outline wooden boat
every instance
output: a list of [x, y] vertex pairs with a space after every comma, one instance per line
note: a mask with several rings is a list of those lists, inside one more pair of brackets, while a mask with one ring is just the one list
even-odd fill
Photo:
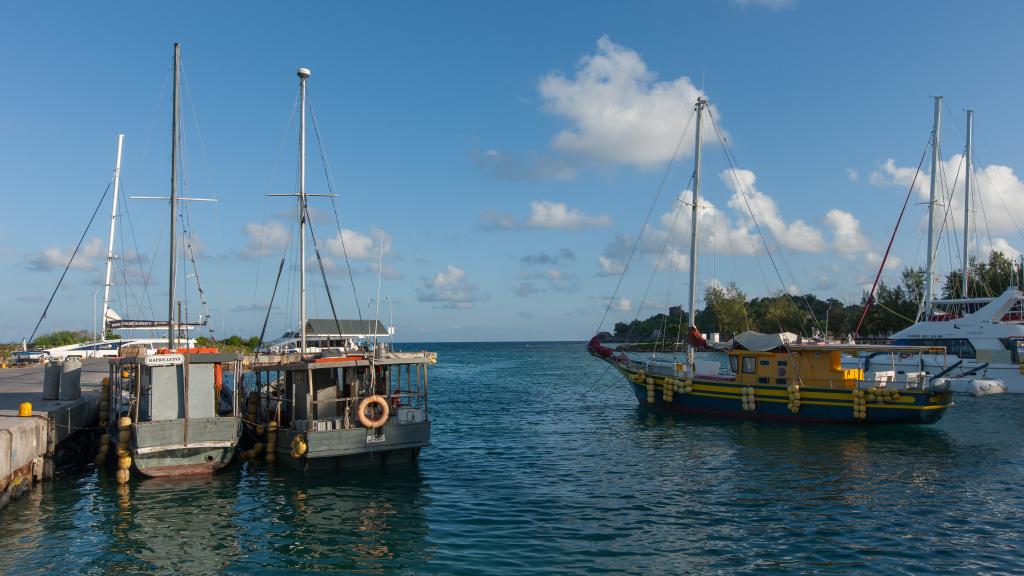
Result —
[[241, 356], [219, 353], [214, 349], [163, 351], [153, 355], [119, 357], [111, 361], [109, 381], [112, 394], [111, 412], [118, 417], [110, 419], [108, 433], [111, 439], [130, 455], [132, 467], [145, 476], [156, 477], [211, 473], [227, 465], [232, 460], [241, 431], [241, 417], [238, 411], [238, 379], [241, 372]]
[[[101, 429], [105, 430], [100, 442], [97, 464], [104, 462], [111, 447], [115, 448], [118, 482], [128, 482], [131, 468], [147, 476], [171, 476], [210, 473], [226, 465], [233, 458], [241, 431], [238, 396], [241, 365], [239, 355], [219, 354], [216, 349], [194, 349], [186, 330], [196, 324], [182, 323], [180, 301], [175, 322], [177, 242], [175, 227], [179, 202], [200, 199], [179, 197], [177, 193], [180, 101], [180, 44], [175, 44], [172, 123], [171, 186], [169, 200], [170, 209], [169, 276], [167, 320], [115, 320], [105, 326], [159, 329], [167, 329], [167, 347], [155, 351], [147, 347], [122, 347], [110, 362], [109, 375], [104, 383], [99, 418]], [[234, 381], [225, 383], [224, 372], [230, 373]]]
[[[669, 363], [640, 360], [602, 345], [596, 335], [587, 346], [591, 354], [615, 367], [628, 381], [641, 404], [655, 410], [802, 422], [839, 423], [931, 423], [939, 420], [952, 403], [948, 381], [920, 371], [903, 375], [897, 383], [895, 365], [900, 356], [918, 356], [918, 366], [923, 366], [923, 356], [945, 358], [944, 347], [804, 343], [794, 334], [762, 334], [745, 331], [726, 343], [707, 343], [695, 325], [701, 171], [701, 126], [706, 100], [700, 97], [695, 106], [696, 119], [689, 271], [689, 329], [686, 361]], [[728, 369], [711, 360], [697, 360], [698, 349], [712, 349], [728, 358]], [[843, 355], [853, 359], [853, 366], [843, 367]]]
[[[588, 346], [590, 353], [614, 366], [628, 381], [639, 402], [652, 410], [769, 420], [816, 423], [873, 424], [935, 423], [952, 404], [952, 393], [945, 379], [932, 380], [924, 373], [910, 374], [896, 382], [895, 370], [885, 370], [900, 358], [945, 355], [941, 347], [788, 343], [782, 335], [755, 335], [762, 340], [778, 339], [778, 346], [751, 349], [741, 343], [755, 333], [745, 333], [737, 336], [724, 351], [729, 363], [727, 370], [714, 361], [697, 361], [694, 372], [683, 363], [671, 364], [634, 360], [624, 353], [612, 351], [593, 338]], [[860, 368], [843, 368], [843, 355], [860, 360]]]
[[[307, 223], [315, 245], [316, 239], [307, 215], [307, 194], [305, 188], [306, 105], [306, 83], [311, 73], [307, 68], [299, 68], [300, 90], [299, 191], [293, 195], [299, 203], [299, 326], [293, 338], [297, 352], [286, 354], [257, 354], [253, 369], [257, 382], [247, 401], [248, 420], [260, 422], [249, 431], [255, 439], [242, 457], [253, 457], [265, 451], [267, 462], [285, 461], [290, 466], [306, 471], [416, 461], [421, 449], [430, 445], [430, 423], [427, 411], [427, 366], [436, 363], [436, 354], [428, 352], [396, 352], [377, 337], [392, 334], [391, 328], [384, 330], [378, 320], [358, 320], [374, 339], [361, 342], [347, 336], [341, 325], [350, 325], [355, 321], [334, 318], [309, 321], [306, 314], [305, 241]], [[308, 339], [311, 323], [333, 329], [334, 337]], [[334, 314], [333, 300], [325, 280], [325, 287]], [[325, 340], [332, 348], [321, 348]]]

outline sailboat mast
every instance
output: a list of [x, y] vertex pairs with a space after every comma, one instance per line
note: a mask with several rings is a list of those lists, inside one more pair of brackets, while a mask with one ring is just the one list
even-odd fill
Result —
[[176, 238], [175, 214], [177, 205], [177, 175], [178, 127], [180, 115], [179, 89], [180, 85], [180, 43], [175, 43], [174, 48], [173, 66], [174, 76], [172, 106], [171, 188], [169, 202], [170, 206], [170, 213], [169, 272], [168, 308], [167, 318], [168, 322], [168, 348], [173, 350], [175, 346], [175, 337], [174, 306], [176, 287], [176, 253], [177, 249]]
[[963, 259], [962, 288], [961, 297], [965, 298], [969, 297], [968, 293], [969, 253], [969, 233], [970, 215], [972, 164], [973, 130], [973, 110], [968, 109], [967, 112], [966, 135], [965, 170], [964, 209], [963, 238]]
[[307, 346], [307, 333], [306, 329], [307, 317], [306, 305], [305, 238], [306, 206], [306, 193], [305, 189], [306, 165], [306, 82], [310, 75], [310, 70], [306, 68], [298, 68], [297, 73], [300, 79], [300, 124], [299, 157], [300, 170], [299, 181], [299, 191], [300, 251], [300, 325], [301, 343], [300, 352], [305, 355]]
[[[697, 291], [697, 260], [699, 232], [699, 204], [701, 181], [701, 162], [702, 112], [707, 103], [703, 97], [699, 97], [696, 104], [696, 127], [693, 177], [694, 181], [692, 205], [689, 285], [689, 328], [696, 328], [695, 318]], [[692, 371], [695, 361], [695, 353], [692, 343], [688, 348], [688, 362]]]
[[929, 202], [928, 219], [928, 238], [926, 282], [924, 303], [922, 312], [926, 320], [931, 312], [934, 291], [933, 282], [935, 247], [934, 231], [936, 198], [940, 155], [941, 110], [942, 96], [935, 96], [934, 120], [932, 138], [932, 155]]
[[107, 325], [107, 313], [109, 306], [109, 293], [111, 285], [112, 267], [114, 256], [113, 251], [118, 203], [119, 187], [119, 182], [124, 134], [118, 134], [118, 139], [116, 159], [113, 180], [113, 196], [106, 265], [104, 288], [104, 293], [101, 323], [101, 340], [105, 340], [106, 329]]

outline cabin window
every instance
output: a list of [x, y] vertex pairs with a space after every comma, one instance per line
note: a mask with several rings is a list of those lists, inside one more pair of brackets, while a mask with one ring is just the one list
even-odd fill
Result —
[[777, 364], [779, 367], [783, 367], [788, 365], [788, 361], [786, 360], [779, 360], [778, 359]]
[[770, 361], [767, 359], [762, 359], [758, 361], [761, 366], [768, 366], [770, 365]]
[[734, 373], [738, 372], [738, 356], [729, 356], [729, 360], [730, 370]]
[[743, 356], [743, 372], [749, 374], [754, 374], [756, 371], [755, 362], [755, 358], [751, 356]]
[[758, 383], [761, 384], [769, 384], [769, 380], [771, 380], [767, 377], [759, 377], [758, 379]]
[[776, 380], [776, 384], [781, 385], [786, 385], [788, 382], [786, 378], [777, 378]]

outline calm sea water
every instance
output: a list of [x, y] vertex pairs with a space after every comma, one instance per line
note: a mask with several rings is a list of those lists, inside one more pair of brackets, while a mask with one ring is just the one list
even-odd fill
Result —
[[89, 467], [73, 470], [0, 511], [0, 571], [11, 574], [232, 573], [514, 574], [851, 573], [1024, 573], [1024, 395], [961, 400], [937, 426], [881, 428], [795, 426], [722, 420], [656, 417], [641, 410], [625, 383], [583, 352], [583, 343], [430, 344], [441, 360], [430, 374], [434, 446], [424, 451], [419, 465], [332, 478], [309, 478], [248, 463], [208, 479], [185, 481], [136, 480], [120, 493], [110, 474]]

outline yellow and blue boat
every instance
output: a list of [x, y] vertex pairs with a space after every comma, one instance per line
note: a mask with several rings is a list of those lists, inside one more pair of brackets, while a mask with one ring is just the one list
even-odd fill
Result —
[[[890, 369], [898, 358], [904, 365], [910, 355], [944, 357], [943, 347], [806, 343], [789, 342], [797, 339], [791, 334], [769, 335], [747, 332], [718, 347], [728, 359], [728, 368], [712, 360], [672, 363], [640, 360], [603, 346], [595, 337], [588, 346], [590, 354], [610, 364], [626, 378], [641, 405], [653, 411], [702, 414], [717, 416], [810, 423], [855, 424], [888, 424], [933, 423], [939, 420], [953, 403], [947, 380], [929, 377], [925, 372], [899, 374]], [[858, 368], [844, 367], [843, 355], [856, 359]]]

